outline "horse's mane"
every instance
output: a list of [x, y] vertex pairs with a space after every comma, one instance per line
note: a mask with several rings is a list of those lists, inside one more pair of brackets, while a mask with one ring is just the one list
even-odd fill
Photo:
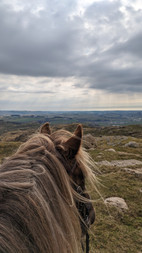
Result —
[[[9, 158], [1, 165], [0, 172], [0, 252], [3, 253], [57, 253], [80, 253], [80, 245], [81, 231], [79, 221], [79, 215], [74, 200], [81, 197], [73, 189], [70, 178], [62, 161], [62, 156], [60, 156], [55, 147], [62, 147], [62, 143], [72, 136], [69, 132], [60, 129], [49, 136], [41, 133], [35, 135], [25, 143], [21, 145], [17, 152]], [[87, 153], [81, 148], [80, 149], [76, 156], [76, 160], [80, 165], [83, 175], [91, 181], [93, 177], [90, 159]], [[73, 166], [72, 162], [69, 166]]]

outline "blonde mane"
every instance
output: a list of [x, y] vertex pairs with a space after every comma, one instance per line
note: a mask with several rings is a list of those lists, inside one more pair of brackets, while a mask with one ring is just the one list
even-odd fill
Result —
[[72, 134], [63, 130], [59, 130], [50, 135], [41, 133], [35, 135], [25, 143], [21, 145], [17, 152], [3, 163], [0, 168], [0, 253], [53, 253], [77, 253], [81, 252], [81, 230], [80, 226], [79, 213], [76, 207], [75, 201], [82, 198], [73, 188], [72, 179], [67, 171], [74, 166], [74, 161], [78, 164], [85, 178], [91, 181], [94, 177], [94, 176], [90, 167], [91, 165], [90, 159], [87, 153], [80, 146], [75, 158], [68, 160], [68, 170], [59, 150], [64, 148], [64, 144], [68, 139], [72, 137]]

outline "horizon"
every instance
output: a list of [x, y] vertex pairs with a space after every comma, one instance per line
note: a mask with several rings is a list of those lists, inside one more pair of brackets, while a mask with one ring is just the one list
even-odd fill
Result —
[[108, 109], [102, 110], [104, 109], [96, 110], [15, 110], [17, 109], [1, 110], [0, 108], [0, 112], [16, 112], [14, 111], [19, 112], [66, 112], [64, 113], [69, 112], [141, 112], [142, 110], [142, 109], [132, 109], [128, 108], [130, 109], [116, 109], [110, 110], [112, 109]]

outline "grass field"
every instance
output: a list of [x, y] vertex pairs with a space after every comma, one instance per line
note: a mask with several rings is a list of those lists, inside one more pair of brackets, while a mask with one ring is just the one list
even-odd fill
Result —
[[[123, 168], [115, 166], [99, 166], [100, 174], [99, 176], [100, 182], [99, 190], [103, 198], [105, 199], [109, 197], [120, 197], [124, 199], [127, 204], [129, 209], [125, 211], [118, 210], [114, 207], [108, 206], [107, 207], [101, 199], [96, 200], [94, 204], [96, 211], [96, 223], [92, 229], [93, 233], [92, 237], [91, 252], [100, 253], [121, 253], [125, 252], [130, 253], [142, 253], [142, 174], [139, 176], [134, 174], [130, 174], [126, 172]], [[123, 161], [133, 159], [140, 161], [142, 161], [142, 139], [134, 138], [128, 136], [120, 141], [121, 138], [112, 138], [111, 136], [108, 142], [108, 138], [104, 137], [98, 138], [98, 146], [95, 150], [91, 150], [90, 153], [95, 161], [114, 161], [112, 160]], [[131, 141], [139, 142], [139, 148], [135, 148], [125, 147], [126, 142], [127, 143]], [[138, 168], [142, 171], [142, 165], [136, 165], [131, 167], [129, 163], [129, 168], [134, 169]], [[98, 196], [94, 193], [92, 198], [97, 199]], [[108, 150], [112, 148], [117, 152], [110, 151]]]
[[[125, 171], [124, 168], [116, 165], [109, 164], [105, 166], [100, 162], [105, 161], [130, 161], [128, 160], [142, 161], [142, 140], [140, 135], [135, 137], [126, 134], [122, 130], [119, 134], [114, 132], [114, 130], [110, 136], [110, 129], [105, 129], [104, 133], [98, 131], [96, 135], [96, 129], [84, 127], [84, 133], [86, 134], [91, 133], [91, 135], [96, 136], [96, 147], [87, 150], [95, 162], [99, 162], [96, 166], [98, 170], [95, 169], [99, 181], [98, 188], [100, 195], [93, 191], [88, 187], [94, 200], [94, 205], [96, 212], [96, 222], [92, 227], [90, 233], [91, 240], [90, 253], [142, 253], [142, 175], [138, 175], [134, 173], [131, 174]], [[1, 140], [0, 145], [0, 160], [12, 154], [26, 137], [33, 132], [33, 129], [15, 130], [10, 131], [10, 127], [7, 126], [8, 131], [0, 135]], [[103, 200], [109, 197], [120, 197], [124, 199], [128, 206], [128, 210], [123, 211], [111, 206], [106, 206]], [[129, 164], [127, 169], [138, 169], [142, 171], [142, 165], [133, 165]], [[136, 148], [132, 147], [126, 147], [126, 144], [131, 141], [135, 142], [139, 145]], [[132, 132], [142, 133], [142, 126], [138, 126], [138, 128], [134, 127], [131, 131]], [[74, 126], [64, 126], [70, 130], [74, 130]], [[54, 126], [57, 130], [59, 126]], [[22, 136], [18, 140], [17, 136]], [[24, 135], [22, 135], [22, 131], [24, 131]]]

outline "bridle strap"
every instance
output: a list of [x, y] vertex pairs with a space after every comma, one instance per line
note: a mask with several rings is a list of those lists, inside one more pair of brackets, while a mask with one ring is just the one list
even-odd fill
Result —
[[[87, 231], [86, 234], [86, 247], [84, 247], [83, 243], [81, 243], [82, 249], [84, 253], [89, 253], [89, 245], [90, 241], [89, 240], [89, 235]], [[85, 250], [86, 250], [86, 251], [85, 252]]]
[[87, 231], [86, 236], [86, 253], [89, 253], [89, 235]]
[[[90, 241], [89, 240], [89, 235], [87, 230], [86, 232], [86, 253], [89, 253], [89, 245]], [[76, 167], [77, 163], [77, 162], [76, 160], [73, 166], [70, 171], [68, 171], [69, 174], [73, 173]], [[83, 193], [83, 191], [79, 185], [76, 190], [81, 196]], [[48, 137], [52, 140], [51, 136], [49, 134]], [[84, 252], [84, 247], [82, 243], [82, 248]], [[63, 156], [59, 153], [61, 152], [58, 152], [59, 156]]]
[[[89, 234], [87, 229], [86, 232], [86, 247], [83, 246], [83, 244], [82, 244], [82, 248], [84, 253], [89, 253], [89, 241], [90, 243], [89, 238]], [[81, 187], [79, 185], [76, 190], [80, 195], [83, 195], [83, 191]], [[86, 215], [88, 216], [89, 215], [88, 210], [85, 211], [87, 212]], [[80, 209], [80, 215], [82, 210], [83, 209]], [[84, 207], [85, 203], [84, 202], [83, 206], [80, 207]], [[85, 250], [86, 248], [86, 252]], [[82, 217], [83, 219], [83, 216]], [[85, 220], [84, 221], [85, 223]]]

